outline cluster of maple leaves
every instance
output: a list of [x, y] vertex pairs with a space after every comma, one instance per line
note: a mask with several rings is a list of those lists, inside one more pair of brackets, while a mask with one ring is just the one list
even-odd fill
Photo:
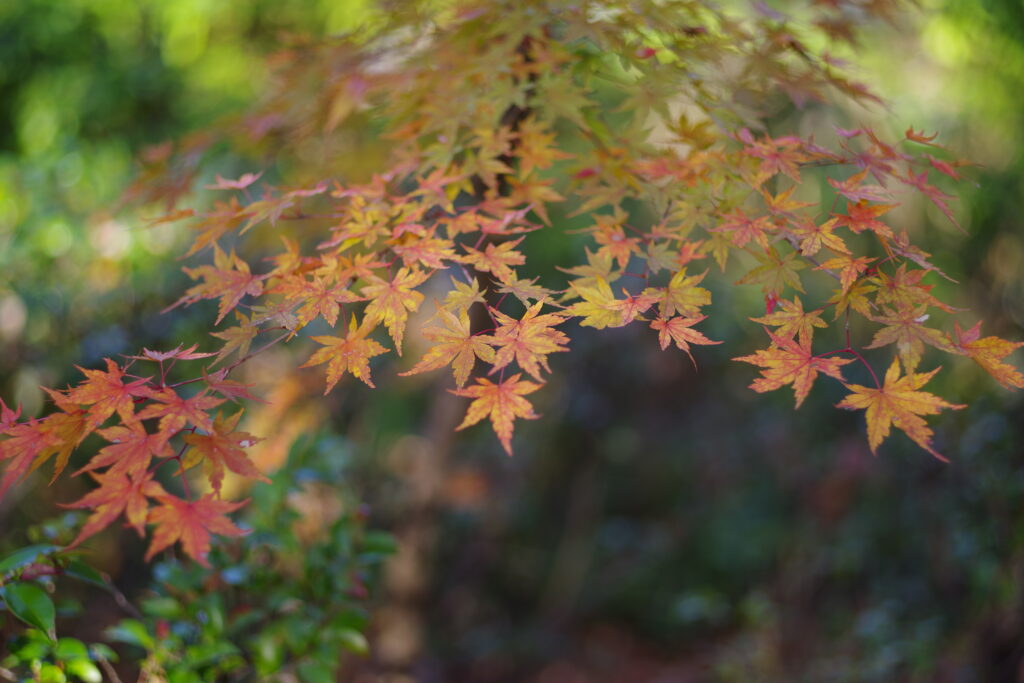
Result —
[[[219, 497], [225, 471], [260, 479], [243, 449], [257, 439], [236, 429], [242, 412], [223, 412], [224, 402], [253, 397], [227, 374], [252, 355], [257, 337], [274, 335], [261, 349], [313, 329], [314, 348], [302, 367], [324, 366], [328, 393], [348, 374], [372, 387], [371, 359], [402, 350], [411, 315], [423, 312], [426, 350], [402, 376], [451, 368], [456, 395], [470, 399], [460, 430], [487, 419], [509, 455], [516, 420], [537, 418], [529, 396], [543, 387], [552, 354], [567, 351], [573, 324], [603, 329], [645, 324], [663, 349], [717, 344], [698, 329], [713, 298], [701, 284], [711, 268], [742, 270], [736, 284], [761, 286], [767, 311], [750, 319], [765, 328], [767, 346], [737, 359], [761, 370], [751, 387], [760, 393], [792, 385], [798, 408], [821, 375], [841, 381], [850, 392], [837, 407], [865, 411], [872, 452], [896, 427], [937, 458], [926, 416], [960, 407], [922, 389], [938, 370], [919, 371], [926, 347], [971, 358], [1006, 387], [1024, 388], [1024, 375], [1003, 360], [1023, 344], [981, 335], [980, 327], [942, 329], [930, 316], [954, 313], [924, 280], [945, 275], [886, 217], [909, 192], [923, 196], [955, 223], [949, 197], [934, 182], [959, 179], [958, 167], [930, 137], [910, 129], [899, 143], [889, 143], [869, 128], [837, 129], [834, 150], [803, 138], [751, 133], [757, 118], [723, 94], [725, 86], [785, 92], [798, 103], [833, 90], [869, 98], [863, 87], [842, 78], [828, 58], [812, 55], [785, 18], [768, 11], [750, 25], [718, 13], [700, 1], [610, 3], [581, 10], [537, 2], [472, 4], [448, 17], [425, 42], [391, 48], [400, 67], [382, 68], [380, 50], [345, 44], [294, 49], [281, 58], [281, 85], [241, 127], [249, 142], [314, 139], [330, 150], [334, 131], [372, 113], [387, 121], [395, 163], [366, 182], [319, 181], [293, 189], [261, 182], [260, 172], [208, 186], [231, 196], [206, 210], [173, 209], [154, 223], [189, 218], [190, 255], [212, 251], [213, 262], [184, 270], [196, 282], [175, 305], [216, 300], [219, 346], [213, 353], [151, 351], [85, 374], [80, 385], [51, 393], [57, 412], [24, 422], [4, 405], [0, 433], [0, 461], [6, 462], [0, 492], [56, 455], [55, 477], [84, 438], [94, 430], [108, 442], [84, 467], [98, 487], [71, 506], [92, 510], [75, 544], [123, 516], [140, 533], [154, 525], [149, 556], [179, 540], [186, 553], [202, 561], [211, 534], [241, 534], [225, 515], [242, 504]], [[586, 216], [584, 262], [565, 267], [560, 275], [528, 277], [527, 250], [533, 230], [555, 230], [553, 213]], [[200, 157], [188, 144], [176, 158], [167, 146], [151, 155], [140, 192], [150, 199], [178, 200]], [[258, 261], [236, 253], [254, 228], [278, 234], [284, 247]], [[841, 40], [848, 2], [822, 2], [818, 28]], [[803, 199], [808, 174], [831, 187], [836, 201], [829, 209]], [[208, 361], [198, 378], [169, 385], [166, 373], [178, 361]], [[725, 51], [749, 66], [725, 77], [709, 68], [708, 58]], [[896, 352], [881, 380], [864, 352], [892, 346]], [[181, 474], [185, 497], [170, 494], [156, 479], [163, 466]], [[206, 492], [190, 496], [188, 471], [205, 473]], [[853, 363], [864, 368], [871, 384], [854, 384], [845, 377]], [[682, 116], [668, 107], [675, 97], [697, 113]], [[656, 120], [668, 142], [656, 143], [651, 121]], [[318, 106], [295, 108], [291, 101], [304, 96]]]

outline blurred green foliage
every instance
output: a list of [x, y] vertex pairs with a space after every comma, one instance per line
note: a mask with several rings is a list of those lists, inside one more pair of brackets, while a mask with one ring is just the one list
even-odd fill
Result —
[[365, 655], [368, 649], [365, 633], [369, 617], [365, 604], [381, 562], [393, 552], [393, 540], [386, 534], [365, 529], [365, 515], [341, 485], [351, 446], [339, 437], [316, 440], [306, 439], [292, 450], [288, 463], [276, 474], [274, 483], [256, 488], [244, 518], [252, 533], [232, 543], [218, 546], [210, 555], [211, 572], [193, 563], [169, 561], [155, 565], [153, 589], [140, 599], [141, 619], [123, 620], [106, 631], [109, 639], [131, 645], [144, 653], [143, 672], [174, 682], [221, 680], [281, 680], [322, 681], [336, 679], [345, 651]]
[[[102, 679], [95, 663], [102, 659], [107, 667], [119, 659], [102, 641], [89, 646], [62, 633], [69, 624], [87, 632], [91, 639], [128, 645], [126, 663], [143, 671], [143, 680], [165, 680], [171, 683], [218, 680], [298, 680], [312, 682], [334, 679], [345, 662], [342, 652], [367, 654], [368, 603], [383, 561], [394, 552], [394, 541], [389, 534], [367, 528], [367, 515], [343, 484], [351, 461], [351, 445], [341, 437], [305, 438], [294, 447], [272, 484], [259, 487], [238, 521], [250, 533], [230, 543], [218, 545], [209, 556], [210, 569], [172, 559], [155, 564], [149, 588], [137, 599], [138, 612], [106, 578], [82, 560], [82, 551], [65, 551], [60, 545], [39, 544], [19, 549], [0, 562], [0, 619], [9, 614], [31, 627], [5, 635], [6, 628], [1, 628], [0, 675], [34, 676], [33, 681], [81, 680], [91, 683]], [[100, 622], [79, 603], [67, 598], [75, 593], [60, 585], [61, 605], [55, 606], [52, 596], [61, 577], [75, 578], [118, 596], [120, 609], [136, 612], [99, 633]], [[56, 541], [66, 543], [68, 537], [58, 531]]]

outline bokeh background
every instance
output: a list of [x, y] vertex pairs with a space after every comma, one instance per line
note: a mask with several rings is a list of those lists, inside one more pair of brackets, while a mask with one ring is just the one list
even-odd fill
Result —
[[[829, 408], [841, 397], [832, 387], [794, 413], [790, 396], [750, 393], [750, 369], [728, 361], [742, 352], [758, 296], [718, 288], [708, 335], [737, 342], [701, 349], [697, 372], [681, 354], [662, 353], [640, 329], [574, 332], [573, 352], [553, 359], [554, 376], [537, 403], [545, 418], [517, 427], [516, 458], [502, 456], [488, 429], [450, 434], [462, 405], [430, 377], [401, 380], [381, 371], [375, 393], [349, 383], [342, 395], [319, 400], [319, 375], [284, 376], [296, 361], [289, 350], [266, 354], [245, 367], [245, 379], [273, 387], [269, 406], [250, 411], [247, 429], [269, 437], [257, 457], [267, 470], [281, 465], [293, 439], [310, 431], [332, 439], [344, 486], [368, 507], [373, 525], [394, 532], [398, 546], [376, 594], [369, 657], [351, 664], [350, 675], [424, 681], [1024, 681], [1024, 402], [966, 362], [953, 364], [933, 390], [969, 408], [933, 420], [948, 465], [934, 461], [903, 438], [892, 438], [876, 459], [867, 451], [861, 416]], [[245, 107], [266, 85], [265, 55], [290, 34], [332, 35], [378, 21], [380, 11], [368, 1], [20, 0], [0, 4], [0, 394], [35, 415], [46, 409], [39, 385], [62, 386], [76, 377], [72, 365], [93, 366], [105, 356], [205, 339], [209, 318], [201, 308], [159, 313], [187, 284], [176, 261], [188, 238], [173, 226], [145, 228], [146, 211], [119, 203], [147, 146], [185, 135]], [[907, 126], [939, 132], [942, 143], [975, 163], [958, 189], [963, 235], [921, 204], [901, 214], [959, 286], [941, 285], [948, 300], [986, 321], [986, 333], [1024, 339], [1024, 6], [1017, 0], [934, 0], [864, 34], [855, 57], [858, 73], [890, 103], [886, 112], [850, 109], [846, 115], [899, 135]], [[16, 547], [80, 491], [75, 481], [50, 488], [40, 475], [0, 501], [0, 549]], [[97, 540], [97, 560], [131, 598], [144, 595], [149, 578], [137, 540], [112, 532]], [[778, 111], [773, 127], [812, 133], [821, 122], [815, 109]], [[110, 605], [67, 627], [92, 640], [116, 615]], [[207, 175], [240, 171], [231, 157], [213, 157]], [[531, 260], [569, 263], [569, 252], [533, 254]]]

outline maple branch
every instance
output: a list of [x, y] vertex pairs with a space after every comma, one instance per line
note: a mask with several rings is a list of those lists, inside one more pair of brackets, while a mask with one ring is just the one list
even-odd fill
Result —
[[860, 353], [851, 346], [849, 345], [845, 348], [814, 355], [814, 358], [822, 358], [829, 355], [839, 353], [848, 353], [854, 355], [868, 370], [877, 388], [881, 388], [881, 384], [876, 373], [875, 372], [872, 367]]
[[118, 676], [116, 671], [107, 659], [100, 655], [96, 660], [108, 678], [114, 683], [122, 683], [122, 680]]
[[[225, 376], [233, 370], [253, 357], [266, 350], [292, 335], [291, 331], [279, 336], [267, 343], [251, 351], [245, 356], [239, 359], [222, 369]], [[167, 388], [173, 389], [197, 382], [204, 381], [204, 377], [197, 377], [188, 380], [184, 380], [175, 384], [167, 385]], [[264, 332], [280, 329], [288, 329], [284, 326], [276, 326], [261, 331]]]
[[[245, 356], [237, 360], [224, 368], [225, 374], [229, 373], [233, 370], [253, 357], [265, 351], [284, 340], [290, 337], [293, 333], [289, 331], [277, 337], [263, 345], [251, 351]], [[283, 326], [269, 328], [263, 331], [271, 331], [277, 329], [288, 329]]]
[[819, 270], [826, 273], [841, 283], [842, 279], [838, 274], [831, 269], [821, 267], [821, 262], [817, 260], [814, 256], [803, 253], [799, 246], [795, 237], [791, 235], [784, 236], [787, 241], [801, 257], [811, 262], [816, 266], [815, 270]]

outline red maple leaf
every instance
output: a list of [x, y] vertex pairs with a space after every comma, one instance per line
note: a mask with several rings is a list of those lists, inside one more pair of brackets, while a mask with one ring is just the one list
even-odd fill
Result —
[[123, 421], [127, 423], [135, 420], [134, 411], [134, 398], [146, 395], [148, 378], [138, 379], [125, 384], [122, 380], [126, 373], [111, 359], [106, 359], [107, 371], [78, 368], [88, 379], [66, 393], [68, 400], [79, 405], [89, 405], [89, 424], [91, 428], [97, 427], [104, 422], [116, 411]]
[[205, 390], [190, 398], [184, 398], [168, 387], [157, 390], [149, 390], [147, 396], [157, 402], [147, 405], [138, 415], [139, 419], [160, 418], [159, 433], [164, 440], [168, 439], [182, 429], [189, 422], [198, 427], [207, 431], [213, 431], [213, 425], [207, 411], [223, 403], [226, 400], [207, 395]]
[[99, 486], [76, 502], [62, 506], [73, 509], [94, 508], [94, 512], [89, 517], [77, 536], [68, 547], [72, 548], [108, 526], [123, 513], [130, 524], [140, 536], [144, 536], [144, 528], [149, 508], [147, 497], [158, 498], [168, 495], [160, 484], [152, 480], [152, 473], [146, 472], [130, 476], [122, 472], [109, 471], [105, 473], [92, 475]]
[[150, 560], [154, 555], [176, 542], [180, 542], [185, 553], [205, 567], [210, 567], [207, 558], [210, 547], [210, 533], [228, 536], [242, 536], [249, 532], [236, 526], [225, 516], [246, 504], [248, 499], [236, 502], [217, 500], [212, 492], [195, 501], [187, 501], [168, 494], [158, 496], [160, 506], [149, 511], [148, 522], [156, 526], [150, 546], [145, 556], [146, 561]]

